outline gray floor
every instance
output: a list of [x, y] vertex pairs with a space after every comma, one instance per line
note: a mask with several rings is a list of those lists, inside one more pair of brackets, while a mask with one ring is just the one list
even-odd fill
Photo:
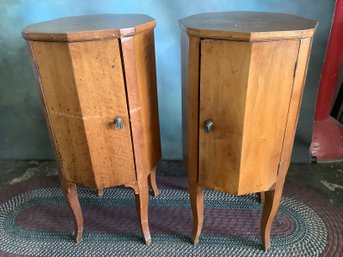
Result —
[[[343, 211], [343, 161], [339, 162], [314, 164], [292, 164], [288, 173], [287, 182], [298, 184], [300, 186], [304, 186], [316, 191], [330, 200], [330, 202]], [[56, 175], [57, 173], [56, 165], [54, 161], [12, 161], [0, 160], [0, 187], [4, 187], [11, 184], [26, 180], [32, 177], [41, 176]], [[186, 170], [181, 161], [161, 161], [158, 167], [158, 176], [187, 176]]]

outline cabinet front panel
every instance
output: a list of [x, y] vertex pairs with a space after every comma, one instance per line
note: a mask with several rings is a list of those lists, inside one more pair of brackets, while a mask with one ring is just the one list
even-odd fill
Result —
[[[242, 145], [244, 119], [245, 103], [248, 81], [251, 48], [251, 44], [247, 43], [212, 40], [201, 40], [201, 47], [200, 77], [199, 136], [199, 183], [204, 186], [214, 189], [224, 190], [235, 194], [238, 190]], [[214, 124], [213, 130], [209, 133], [205, 133], [204, 128], [204, 124], [207, 120], [211, 120]]]
[[[134, 167], [130, 129], [124, 80], [120, 52], [119, 44], [118, 40], [103, 40], [101, 41], [93, 41], [74, 43], [69, 44], [75, 77], [75, 82], [77, 87], [82, 116], [83, 119], [96, 182], [99, 187], [106, 187], [135, 181]], [[120, 117], [123, 121], [124, 125], [122, 129], [116, 129], [113, 123], [116, 117]]]
[[[123, 184], [135, 181], [134, 164], [132, 152], [132, 147], [123, 75], [120, 56], [118, 40], [104, 40], [64, 44], [58, 43], [33, 42], [33, 52], [38, 65], [41, 82], [41, 87], [50, 121], [51, 128], [60, 158], [64, 177], [69, 181], [99, 188]], [[114, 118], [118, 116], [122, 118], [124, 125], [123, 129], [116, 129], [113, 124]]]
[[[293, 77], [299, 45], [297, 40], [251, 43], [208, 40], [202, 40], [201, 47], [200, 102], [199, 161], [199, 183], [207, 187], [231, 193], [242, 194], [269, 190], [275, 183], [284, 135], [293, 83]], [[207, 120], [213, 121], [214, 126], [211, 132], [206, 133], [203, 127]]]

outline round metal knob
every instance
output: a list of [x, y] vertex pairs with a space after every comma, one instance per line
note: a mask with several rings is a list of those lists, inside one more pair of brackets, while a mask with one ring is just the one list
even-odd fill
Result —
[[214, 122], [211, 120], [206, 120], [203, 125], [204, 132], [206, 133], [210, 133], [214, 128]]
[[121, 117], [116, 117], [114, 120], [114, 124], [115, 128], [120, 129], [121, 129], [125, 126], [124, 125], [123, 121]]

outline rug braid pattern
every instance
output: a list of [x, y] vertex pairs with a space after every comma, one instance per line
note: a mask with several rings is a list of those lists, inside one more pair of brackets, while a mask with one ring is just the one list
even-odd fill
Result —
[[[93, 190], [83, 188], [79, 189], [79, 196], [85, 216], [85, 228], [83, 240], [80, 244], [75, 244], [72, 239], [72, 219], [68, 211], [62, 192], [59, 187], [42, 187], [15, 195], [0, 205], [0, 254], [32, 256], [320, 256], [327, 244], [328, 231], [322, 218], [309, 206], [291, 197], [283, 197], [277, 218], [273, 225], [272, 244], [271, 250], [265, 253], [261, 249], [258, 226], [262, 208], [255, 195], [236, 196], [208, 190], [205, 194], [205, 223], [200, 242], [197, 246], [193, 246], [189, 240], [191, 229], [191, 216], [188, 192], [183, 188], [162, 188], [160, 196], [156, 197], [150, 197], [150, 225], [153, 241], [152, 246], [148, 247], [143, 244], [138, 225], [133, 192], [129, 189], [121, 188], [106, 189], [103, 198], [97, 198]], [[52, 216], [54, 220], [46, 221], [47, 217]], [[96, 231], [99, 227], [103, 226], [103, 231]], [[44, 217], [38, 217], [42, 211]]]

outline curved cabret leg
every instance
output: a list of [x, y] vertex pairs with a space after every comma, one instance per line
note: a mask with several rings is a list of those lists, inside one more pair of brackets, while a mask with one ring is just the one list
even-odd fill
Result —
[[153, 191], [154, 196], [157, 197], [160, 193], [157, 187], [156, 178], [156, 165], [151, 171], [149, 176], [149, 180], [151, 187]]
[[152, 242], [151, 237], [148, 220], [149, 195], [148, 181], [147, 179], [143, 179], [143, 180], [138, 182], [138, 193], [136, 190], [135, 193], [137, 210], [139, 219], [139, 223], [143, 234], [144, 240], [146, 245], [150, 246]]
[[266, 251], [270, 248], [270, 236], [272, 224], [277, 213], [281, 200], [286, 175], [287, 173], [288, 167], [281, 171], [278, 177], [276, 182], [275, 189], [268, 191], [264, 193], [265, 196], [261, 222], [261, 237], [263, 246], [263, 250]]
[[75, 229], [74, 231], [75, 241], [78, 243], [82, 241], [83, 225], [83, 217], [81, 207], [78, 198], [77, 193], [77, 189], [76, 184], [71, 183], [67, 182], [62, 182], [62, 186], [65, 197], [72, 212], [74, 220], [74, 225]]
[[265, 192], [265, 199], [261, 223], [261, 237], [263, 250], [266, 251], [270, 248], [270, 239], [271, 227], [277, 212], [279, 206], [280, 200], [276, 199], [275, 198], [275, 191], [273, 190], [274, 191], [269, 191]]
[[204, 189], [199, 186], [194, 186], [196, 187], [190, 187], [189, 191], [191, 204], [193, 220], [192, 236], [191, 238], [192, 242], [194, 245], [198, 243], [201, 232], [203, 225], [203, 221], [204, 201]]

